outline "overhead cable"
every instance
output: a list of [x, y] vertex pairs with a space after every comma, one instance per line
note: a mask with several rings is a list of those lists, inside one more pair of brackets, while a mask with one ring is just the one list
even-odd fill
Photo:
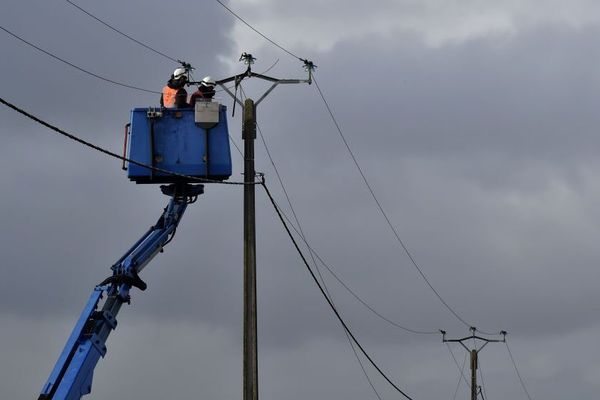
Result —
[[[275, 172], [280, 185], [285, 195], [288, 204], [298, 227], [299, 231], [294, 228], [306, 244], [307, 242], [302, 226], [298, 217], [280, 173], [276, 165], [259, 124], [257, 122], [256, 124], [258, 132], [270, 162]], [[378, 399], [383, 400], [367, 372], [351, 338], [347, 332], [343, 330], [356, 360], [359, 365], [361, 370], [369, 385]], [[314, 254], [312, 249], [309, 246], [309, 251], [312, 262], [319, 276], [327, 295], [333, 303], [333, 298], [322, 275]], [[243, 86], [240, 84], [240, 89], [243, 100], [246, 95]], [[277, 60], [269, 69], [273, 68], [279, 60]]]
[[397, 385], [389, 378], [387, 374], [383, 371], [366, 351], [351, 330], [327, 295], [323, 287], [312, 270], [297, 242], [280, 211], [271, 193], [263, 180], [261, 184], [273, 206], [283, 226], [302, 261], [317, 286], [340, 323], [352, 339], [362, 353], [381, 376], [397, 391], [408, 400], [412, 400], [412, 398], [408, 395]]
[[488, 398], [487, 393], [484, 382], [484, 380], [481, 363], [479, 359], [478, 361], [478, 366], [481, 382], [480, 390], [483, 400], [487, 399]]
[[[268, 157], [277, 177], [293, 216], [296, 223], [296, 225], [293, 224], [284, 212], [283, 215], [293, 229], [299, 236], [309, 251], [310, 255], [322, 282], [325, 283], [315, 258], [319, 261], [338, 282], [358, 301], [365, 307], [379, 318], [391, 325], [410, 333], [417, 334], [424, 334], [428, 335], [439, 334], [439, 330], [431, 331], [420, 330], [409, 328], [394, 321], [380, 313], [376, 309], [363, 299], [339, 277], [336, 273], [319, 255], [309, 244], [304, 233], [298, 217], [296, 213], [285, 185], [268, 147], [259, 125], [257, 124], [258, 132]], [[243, 96], [246, 96], [242, 85], [240, 85], [240, 89]]]
[[434, 331], [420, 330], [412, 328], [409, 328], [387, 317], [378, 311], [363, 299], [343, 281], [339, 277], [317, 254], [317, 257], [323, 265], [340, 284], [360, 303], [375, 315], [379, 318], [391, 325], [395, 327], [410, 333], [416, 334], [427, 335], [431, 335], [438, 334], [440, 331]]
[[55, 54], [45, 50], [38, 46], [24, 39], [16, 34], [1, 26], [0, 25], [0, 29], [22, 42], [35, 49], [61, 62], [86, 74], [112, 84], [136, 90], [156, 94], [160, 94], [160, 92], [139, 87], [127, 84], [110, 79], [90, 71], [78, 66], [73, 63], [55, 55]]
[[240, 148], [233, 138], [228, 133], [229, 140], [231, 144], [235, 147], [242, 159], [243, 161], [244, 157], [244, 156]]
[[[469, 383], [467, 379], [464, 374], [464, 363], [462, 369], [461, 366], [460, 366], [450, 346], [446, 341], [445, 344], [449, 351], [454, 362], [460, 373], [463, 380], [467, 386], [468, 387], [469, 387]], [[465, 356], [466, 358], [466, 353]]]
[[205, 178], [201, 178], [177, 173], [167, 170], [142, 163], [120, 155], [80, 138], [57, 127], [37, 117], [9, 102], [2, 98], [0, 98], [0, 102], [6, 106], [36, 122], [66, 137], [83, 145], [93, 149], [111, 157], [158, 172], [200, 183], [212, 183], [228, 185], [254, 185], [260, 182], [253, 182], [249, 183], [232, 181], [222, 181]]
[[[433, 286], [422, 270], [419, 266], [407, 247], [401, 239], [397, 231], [393, 225], [375, 194], [346, 139], [335, 117], [316, 80], [313, 74], [313, 80], [331, 118], [335, 125], [361, 176], [364, 182], [394, 235], [413, 265], [429, 287], [434, 293], [441, 303], [463, 324], [468, 327], [472, 326], [453, 309]], [[298, 56], [268, 37], [250, 24], [227, 6], [220, 0], [215, 0], [222, 6], [239, 20], [255, 32], [272, 44], [298, 60], [306, 62], [306, 60]], [[482, 331], [482, 333], [491, 334], [487, 333]]]
[[362, 178], [364, 183], [394, 236], [411, 262], [427, 285], [433, 292], [442, 304], [462, 323], [468, 327], [472, 326], [455, 311], [444, 299], [431, 283], [420, 267], [404, 242], [400, 237], [397, 231], [377, 197], [363, 170], [350, 146], [334, 114], [321, 89], [316, 79], [313, 74], [313, 81], [324, 104], [345, 146]]
[[[301, 237], [306, 246], [311, 250], [321, 265], [325, 267], [328, 271], [355, 299], [376, 316], [391, 325], [410, 333], [417, 334], [428, 335], [439, 334], [439, 330], [433, 331], [419, 330], [407, 327], [398, 323], [384, 315], [359, 296], [352, 288], [341, 279], [337, 273], [333, 270], [329, 264], [324, 261], [316, 251], [305, 239]], [[289, 218], [282, 212], [283, 215], [293, 230], [300, 236], [302, 235]]]
[[236, 13], [230, 8], [226, 5], [220, 0], [214, 0], [218, 3], [236, 18], [252, 30], [258, 34], [266, 40], [275, 46], [291, 56], [301, 61], [305, 60], [301, 58], [287, 49], [280, 45], [257, 29], [255, 28]]
[[518, 378], [521, 386], [526, 395], [529, 400], [533, 400], [532, 399], [527, 389], [523, 379], [520, 373], [509, 346], [507, 341], [505, 341], [506, 347], [508, 351], [509, 356], [514, 368]]
[[461, 376], [464, 377], [464, 369], [466, 364], [467, 358], [467, 354], [469, 353], [465, 353], [463, 360], [462, 366], [458, 368], [460, 373], [459, 377], [452, 400], [456, 400], [457, 395], [460, 387], [461, 380]]
[[128, 39], [141, 46], [178, 64], [180, 61], [164, 53], [157, 50], [125, 33], [111, 25], [94, 15], [90, 12], [84, 9], [75, 3], [69, 0], [64, 0], [68, 3], [79, 10], [100, 23], [119, 34]]

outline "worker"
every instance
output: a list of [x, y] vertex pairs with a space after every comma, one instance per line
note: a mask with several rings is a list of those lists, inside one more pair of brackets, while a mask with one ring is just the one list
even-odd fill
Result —
[[202, 80], [198, 86], [197, 91], [192, 94], [190, 98], [190, 106], [194, 106], [197, 101], [211, 101], [215, 94], [215, 88], [216, 82], [209, 76], [205, 76]]
[[162, 91], [160, 103], [162, 107], [171, 108], [182, 108], [188, 106], [187, 99], [187, 92], [185, 89], [185, 85], [188, 81], [185, 68], [177, 68], [172, 75], [167, 84]]

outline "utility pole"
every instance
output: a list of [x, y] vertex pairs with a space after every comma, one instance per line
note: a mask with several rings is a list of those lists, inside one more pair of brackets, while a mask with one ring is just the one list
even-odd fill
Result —
[[[256, 108], [262, 100], [266, 98], [277, 85], [282, 84], [312, 83], [312, 72], [316, 67], [311, 61], [303, 60], [304, 66], [308, 73], [308, 79], [278, 79], [253, 72], [250, 67], [256, 59], [251, 54], [243, 53], [240, 58], [247, 66], [247, 70], [243, 73], [215, 82], [234, 99], [234, 108], [237, 103], [243, 107], [242, 136], [244, 143], [244, 265], [244, 312], [243, 335], [243, 400], [258, 400], [258, 359], [257, 336], [257, 295], [256, 250], [255, 199], [255, 188], [256, 176], [254, 158], [254, 145], [257, 127], [256, 118]], [[253, 77], [268, 81], [273, 85], [255, 102], [248, 97], [243, 103], [237, 98], [237, 90], [243, 79]], [[230, 82], [234, 83], [235, 91], [234, 93], [225, 85]]]
[[[446, 339], [446, 331], [441, 330], [443, 343], [449, 343], [451, 342], [460, 343], [463, 347], [470, 355], [471, 383], [471, 400], [477, 400], [478, 393], [481, 389], [477, 383], [478, 353], [489, 343], [505, 342], [507, 331], [501, 331], [500, 334], [504, 337], [501, 339], [491, 339], [476, 335], [477, 328], [473, 327], [470, 327], [471, 335], [460, 339]], [[473, 343], [473, 348], [467, 347], [464, 342], [472, 339]], [[484, 343], [477, 349], [477, 341], [483, 342]]]
[[254, 148], [254, 144], [256, 137], [256, 108], [253, 100], [249, 98], [244, 101], [242, 138], [244, 142], [244, 189], [244, 313], [243, 336], [243, 351], [244, 355], [243, 366], [243, 400], [258, 400], [258, 365], [257, 342], [257, 304], [256, 281], [256, 240], [255, 217], [255, 185], [251, 184], [255, 181]]

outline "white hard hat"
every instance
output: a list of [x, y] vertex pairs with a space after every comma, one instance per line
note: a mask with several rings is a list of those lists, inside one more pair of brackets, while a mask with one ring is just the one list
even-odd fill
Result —
[[186, 70], [183, 68], [177, 68], [173, 73], [173, 77], [174, 79], [178, 79], [182, 77], [186, 76]]
[[202, 84], [205, 85], [215, 86], [216, 84], [214, 80], [209, 76], [207, 76], [202, 79]]

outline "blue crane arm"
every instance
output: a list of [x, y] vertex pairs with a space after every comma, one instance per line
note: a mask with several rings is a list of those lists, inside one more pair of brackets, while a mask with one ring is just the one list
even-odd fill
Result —
[[95, 287], [48, 379], [44, 385], [38, 400], [79, 400], [83, 396], [91, 392], [93, 372], [100, 358], [106, 354], [106, 341], [111, 332], [117, 325], [116, 317], [122, 305], [130, 302], [129, 291], [133, 286], [145, 291], [146, 285], [137, 275], [163, 248], [171, 240], [188, 204], [202, 191], [202, 185], [194, 186], [186, 185], [189, 194], [183, 194], [175, 188], [170, 192], [166, 186], [163, 193], [173, 196], [160, 218], [111, 268], [113, 272], [111, 276]]

